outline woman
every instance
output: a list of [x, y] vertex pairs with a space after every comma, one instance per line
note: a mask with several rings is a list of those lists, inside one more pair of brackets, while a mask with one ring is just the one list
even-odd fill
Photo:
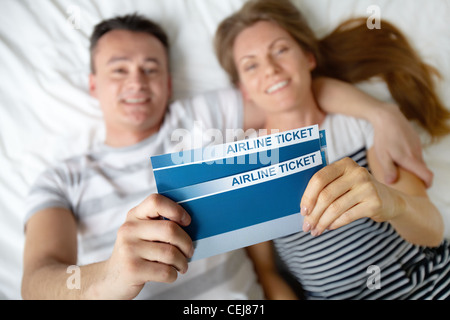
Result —
[[[266, 128], [284, 131], [317, 123], [326, 130], [331, 164], [320, 171], [311, 179], [301, 200], [301, 212], [304, 217], [303, 232], [275, 241], [275, 246], [282, 260], [301, 284], [308, 298], [329, 299], [389, 299], [448, 298], [450, 287], [449, 245], [443, 241], [443, 223], [439, 212], [427, 197], [425, 186], [419, 178], [406, 170], [400, 169], [398, 182], [388, 186], [382, 183], [383, 177], [379, 161], [374, 154], [372, 129], [367, 122], [344, 116], [325, 114], [319, 107], [312, 90], [312, 77], [320, 75], [332, 76], [354, 82], [380, 75], [386, 80], [401, 109], [410, 118], [416, 118], [434, 137], [448, 132], [448, 127], [439, 118], [448, 118], [448, 113], [439, 101], [432, 86], [429, 68], [423, 65], [395, 28], [388, 25], [378, 41], [368, 42], [378, 47], [354, 49], [355, 33], [368, 39], [374, 37], [353, 22], [322, 42], [318, 42], [296, 8], [287, 1], [250, 1], [238, 12], [221, 23], [216, 34], [216, 51], [221, 64], [242, 92], [244, 98], [266, 113]], [[289, 297], [290, 293], [272, 284], [274, 263], [266, 257], [271, 254], [270, 243], [253, 246], [249, 251], [268, 297]], [[432, 114], [441, 114], [436, 118], [418, 108], [416, 103], [398, 92], [410, 88], [421, 89], [419, 101], [427, 101]], [[335, 46], [350, 53], [345, 60], [334, 58], [326, 44], [333, 43], [337, 36], [340, 40]], [[392, 59], [402, 65], [402, 54], [410, 66], [396, 66], [383, 55], [383, 51], [399, 53]], [[374, 266], [380, 270], [378, 286], [370, 286], [369, 281]]]

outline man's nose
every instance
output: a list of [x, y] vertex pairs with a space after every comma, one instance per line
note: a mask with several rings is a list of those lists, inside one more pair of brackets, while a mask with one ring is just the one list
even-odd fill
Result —
[[148, 83], [146, 75], [143, 69], [137, 69], [130, 73], [127, 83], [128, 86], [138, 90], [145, 88], [148, 88]]

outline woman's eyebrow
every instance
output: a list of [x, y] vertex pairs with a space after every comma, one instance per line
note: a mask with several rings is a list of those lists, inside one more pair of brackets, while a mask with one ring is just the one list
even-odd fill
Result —
[[256, 56], [254, 55], [246, 55], [244, 56], [239, 59], [239, 63], [243, 63], [245, 60], [254, 58]]
[[[273, 48], [276, 44], [278, 42], [284, 40], [288, 40], [288, 38], [284, 37], [279, 37], [272, 41], [268, 47], [269, 50]], [[254, 58], [256, 56], [253, 54], [249, 54], [240, 58], [238, 62], [241, 63], [243, 60], [248, 59]]]
[[284, 37], [280, 37], [276, 39], [270, 44], [269, 49], [271, 49], [275, 46], [277, 42], [284, 40], [288, 40], [288, 38]]

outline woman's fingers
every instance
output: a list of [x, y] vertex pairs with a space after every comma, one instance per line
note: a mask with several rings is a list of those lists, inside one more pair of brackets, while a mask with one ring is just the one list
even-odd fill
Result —
[[354, 206], [355, 207], [350, 208], [340, 215], [331, 223], [327, 229], [330, 230], [334, 230], [346, 225], [361, 218], [361, 212], [365, 212], [369, 209], [369, 205], [365, 202], [361, 202]]
[[356, 190], [351, 190], [349, 191], [333, 201], [324, 211], [320, 216], [317, 222], [316, 221], [311, 231], [311, 235], [316, 236], [320, 235], [327, 229], [332, 230], [342, 226], [362, 217], [361, 212], [358, 207], [362, 204], [361, 199], [363, 196]]
[[327, 219], [322, 218], [327, 211], [328, 215], [324, 218], [329, 218], [331, 214], [338, 214], [342, 212], [342, 209], [350, 207], [343, 201], [343, 196], [351, 190], [352, 182], [342, 176], [341, 176], [324, 187], [318, 195], [316, 203], [312, 210], [304, 219], [303, 231], [307, 232], [312, 230], [312, 235], [320, 234], [329, 225], [321, 226]]
[[[301, 212], [304, 216], [311, 214], [317, 203], [319, 199], [319, 196], [321, 193], [330, 183], [344, 175], [345, 170], [347, 161], [347, 158], [334, 163], [329, 165], [325, 167], [316, 173], [310, 180], [304, 192], [303, 196], [301, 200]], [[329, 193], [335, 193], [332, 191], [325, 191]]]
[[371, 176], [365, 168], [358, 166], [352, 159], [346, 158], [326, 167], [314, 175], [306, 189], [302, 201], [302, 213], [305, 217], [303, 227], [303, 231], [307, 232], [311, 230], [311, 235], [316, 236], [321, 234], [327, 229], [349, 223], [368, 214], [361, 204], [372, 198], [369, 193], [375, 190], [369, 186], [372, 182]]

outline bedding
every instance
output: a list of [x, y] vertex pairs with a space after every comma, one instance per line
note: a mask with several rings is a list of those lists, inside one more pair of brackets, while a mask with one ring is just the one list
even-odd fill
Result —
[[[162, 25], [171, 39], [171, 59], [174, 95], [175, 99], [230, 86], [228, 79], [217, 62], [213, 52], [212, 39], [218, 24], [224, 18], [241, 7], [245, 0], [108, 0], [2, 0], [0, 4], [0, 265], [0, 299], [19, 299], [22, 271], [24, 200], [31, 184], [44, 168], [60, 160], [81, 153], [104, 137], [101, 111], [96, 101], [88, 93], [89, 57], [89, 37], [95, 24], [104, 18], [136, 12], [144, 14]], [[450, 13], [450, 0], [411, 1], [393, 0], [292, 0], [300, 7], [313, 29], [321, 36], [332, 30], [338, 24], [349, 17], [364, 16], [373, 18], [378, 15], [394, 23], [406, 34], [425, 61], [438, 68], [443, 77], [437, 88], [445, 105], [450, 109], [450, 29], [447, 24]], [[450, 237], [450, 136], [432, 144], [423, 135], [425, 160], [435, 175], [433, 186], [427, 191], [444, 216], [446, 237]], [[376, 80], [360, 84], [360, 88], [383, 100], [391, 99], [385, 86]]]

